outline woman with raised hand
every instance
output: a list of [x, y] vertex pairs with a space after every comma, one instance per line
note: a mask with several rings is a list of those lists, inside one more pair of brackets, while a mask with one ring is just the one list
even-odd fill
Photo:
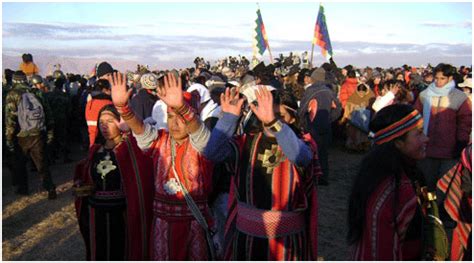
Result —
[[183, 92], [181, 86], [181, 79], [170, 73], [165, 77], [163, 87], [157, 88], [157, 93], [161, 100], [167, 105], [168, 117], [167, 123], [168, 131], [162, 129], [158, 130], [139, 119], [129, 107], [129, 99], [132, 91], [126, 88], [126, 76], [120, 73], [115, 73], [107, 78], [112, 86], [112, 99], [121, 116], [130, 128], [142, 151], [153, 160], [154, 183], [153, 214], [153, 225], [151, 235], [151, 260], [203, 260], [216, 259], [210, 235], [210, 226], [212, 222], [208, 210], [207, 199], [212, 187], [212, 175], [213, 165], [201, 154], [209, 138], [209, 131], [198, 118], [197, 107], [199, 100], [194, 94]]
[[85, 242], [87, 260], [148, 260], [149, 234], [151, 229], [152, 185], [153, 180], [151, 159], [143, 155], [130, 133], [123, 132], [119, 127], [120, 116], [113, 105], [106, 105], [99, 111], [97, 125], [99, 132], [94, 144], [90, 148], [88, 156], [76, 166], [73, 191], [76, 197], [75, 204], [80, 230]]
[[234, 160], [236, 169], [231, 179], [228, 216], [225, 228], [225, 260], [317, 260], [317, 211], [316, 178], [321, 172], [317, 158], [316, 145], [310, 136], [295, 132], [289, 125], [294, 122], [295, 115], [289, 114], [292, 103], [280, 104], [279, 97], [273, 95], [266, 86], [260, 85], [255, 92], [257, 105], [249, 104], [251, 109], [261, 123], [260, 131], [245, 134], [234, 137], [244, 100], [239, 98], [239, 93], [232, 94], [228, 88], [221, 96], [221, 105], [224, 115], [218, 122], [212, 132], [208, 145], [203, 155], [214, 161]]

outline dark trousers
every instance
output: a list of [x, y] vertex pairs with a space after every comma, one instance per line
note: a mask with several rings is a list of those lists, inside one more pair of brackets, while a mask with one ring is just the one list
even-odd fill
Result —
[[54, 129], [54, 138], [52, 146], [50, 148], [50, 154], [55, 158], [51, 159], [54, 160], [58, 158], [67, 159], [69, 154], [69, 140], [67, 132], [67, 128], [68, 126], [67, 122], [63, 121], [62, 121], [55, 122], [56, 125]]
[[18, 137], [18, 143], [15, 148], [14, 159], [13, 185], [17, 185], [19, 191], [28, 191], [28, 176], [26, 167], [27, 157], [31, 157], [37, 169], [39, 175], [42, 179], [42, 187], [47, 191], [55, 189], [55, 186], [52, 180], [45, 149], [45, 142], [42, 136], [38, 135], [39, 136]]
[[317, 144], [318, 150], [318, 156], [321, 168], [323, 173], [320, 179], [323, 180], [328, 181], [329, 171], [329, 165], [328, 161], [329, 147], [331, 143], [331, 139], [332, 134], [330, 133], [326, 133], [324, 134], [317, 134], [314, 138]]

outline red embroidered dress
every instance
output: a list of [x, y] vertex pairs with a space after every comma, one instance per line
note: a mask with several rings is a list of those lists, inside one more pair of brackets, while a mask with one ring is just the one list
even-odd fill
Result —
[[[174, 178], [172, 166], [172, 140], [168, 132], [164, 130], [158, 130], [157, 138], [146, 152], [153, 158], [155, 193], [153, 203], [153, 225], [151, 245], [152, 255], [152, 260], [208, 260], [208, 250], [205, 232], [196, 220], [189, 209], [184, 197]], [[192, 146], [189, 138], [180, 145], [175, 144], [176, 150], [175, 166], [179, 179], [185, 186], [205, 217], [211, 223], [207, 199], [212, 189], [212, 177], [213, 165]]]

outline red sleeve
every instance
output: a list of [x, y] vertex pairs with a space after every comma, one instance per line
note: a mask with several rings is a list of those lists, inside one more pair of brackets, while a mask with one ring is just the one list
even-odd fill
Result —
[[457, 130], [456, 137], [457, 141], [468, 142], [470, 138], [470, 136], [472, 129], [472, 104], [471, 99], [467, 98], [458, 110], [457, 115]]

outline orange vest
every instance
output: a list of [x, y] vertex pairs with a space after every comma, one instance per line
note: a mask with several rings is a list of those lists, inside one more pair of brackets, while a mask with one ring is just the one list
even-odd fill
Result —
[[19, 67], [21, 71], [23, 71], [27, 76], [31, 76], [39, 73], [39, 68], [33, 62], [27, 63], [22, 62]]

